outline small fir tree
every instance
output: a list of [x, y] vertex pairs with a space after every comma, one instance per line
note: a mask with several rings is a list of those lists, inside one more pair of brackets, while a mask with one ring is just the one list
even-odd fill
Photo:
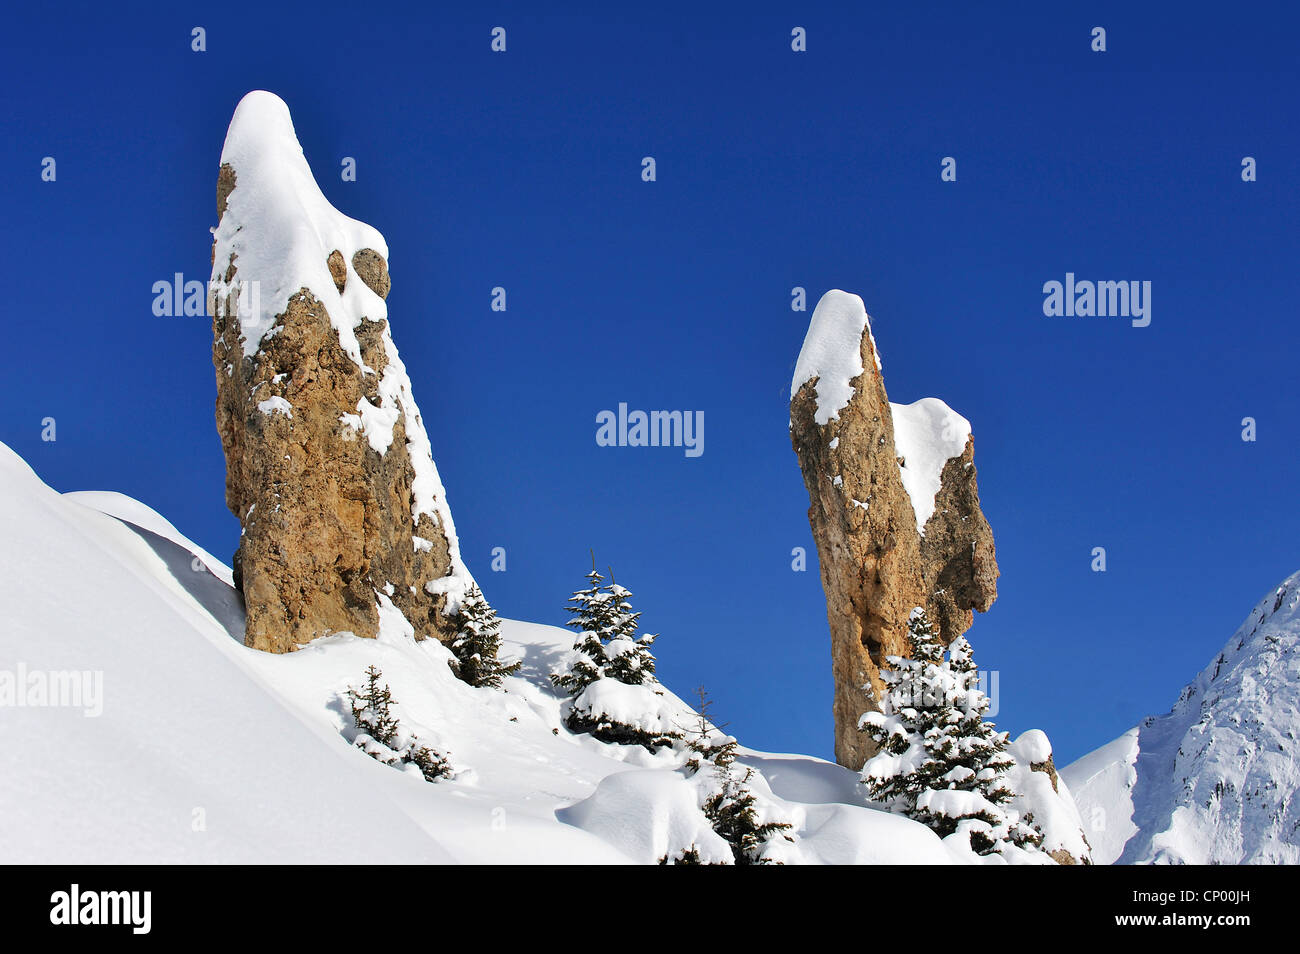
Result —
[[736, 865], [761, 865], [777, 863], [764, 855], [764, 850], [772, 839], [779, 836], [789, 841], [795, 840], [787, 833], [793, 826], [782, 822], [759, 822], [756, 807], [756, 797], [748, 786], [754, 771], [747, 767], [741, 772], [735, 766], [739, 741], [721, 731], [726, 727], [716, 725], [711, 718], [712, 703], [703, 687], [696, 690], [699, 706], [694, 727], [687, 735], [687, 745], [692, 754], [685, 764], [689, 774], [696, 775], [707, 763], [710, 767], [715, 789], [706, 797], [702, 809], [712, 829], [729, 844]]
[[[573, 593], [566, 608], [572, 617], [566, 624], [577, 631], [567, 671], [551, 674], [552, 683], [572, 697], [564, 722], [574, 732], [589, 733], [604, 743], [641, 745], [651, 751], [672, 745], [681, 733], [663, 725], [662, 691], [655, 677], [655, 660], [649, 649], [655, 635], [638, 636], [639, 614], [630, 607], [630, 592], [612, 581], [608, 586], [596, 567], [593, 553], [593, 568], [587, 575], [589, 586]], [[643, 690], [640, 718], [631, 718], [626, 704], [629, 693], [621, 693], [617, 718], [606, 711], [615, 683]]]
[[354, 744], [373, 758], [388, 765], [397, 766], [411, 764], [418, 768], [425, 779], [430, 782], [452, 775], [452, 769], [447, 759], [415, 737], [403, 731], [391, 708], [395, 702], [387, 685], [379, 683], [382, 673], [375, 665], [367, 667], [365, 686], [359, 690], [350, 686], [347, 690], [355, 729], [357, 733]]
[[383, 673], [372, 664], [366, 671], [366, 685], [359, 691], [349, 686], [347, 693], [350, 702], [354, 724], [359, 733], [357, 744], [361, 747], [363, 737], [391, 749], [396, 743], [398, 721], [391, 713], [392, 697], [389, 687], [378, 682]]
[[610, 574], [611, 583], [607, 590], [612, 605], [610, 636], [604, 647], [606, 661], [605, 676], [629, 685], [640, 685], [654, 680], [655, 668], [655, 659], [649, 648], [657, 638], [657, 634], [638, 635], [640, 612], [633, 611], [630, 601], [632, 593], [614, 581], [612, 568]]
[[456, 676], [471, 686], [501, 688], [503, 678], [515, 672], [521, 667], [521, 661], [505, 664], [499, 661], [500, 639], [500, 621], [495, 611], [485, 599], [477, 584], [473, 584], [461, 604], [458, 631], [450, 646], [454, 658], [448, 662]]
[[1014, 764], [1007, 750], [1007, 736], [985, 720], [989, 700], [975, 685], [977, 672], [968, 640], [956, 639], [945, 661], [943, 644], [922, 608], [915, 608], [909, 620], [910, 658], [889, 656], [890, 668], [881, 673], [886, 686], [881, 712], [867, 712], [859, 723], [880, 749], [863, 767], [862, 778], [872, 799], [925, 824], [943, 838], [962, 831], [974, 852], [987, 855], [1011, 846], [1032, 850], [1041, 844], [1042, 834], [1005, 805], [1014, 795], [1007, 783], [1007, 773]]
[[573, 647], [573, 658], [567, 671], [551, 675], [552, 683], [575, 697], [598, 679], [609, 678], [628, 685], [655, 684], [655, 659], [649, 648], [658, 636], [654, 634], [638, 635], [640, 613], [633, 610], [630, 602], [631, 592], [615, 582], [610, 570], [610, 585], [604, 585], [604, 578], [595, 568], [593, 555], [593, 568], [587, 575], [589, 587], [574, 592], [566, 609], [572, 618], [565, 624], [578, 632]]
[[587, 575], [589, 587], [574, 592], [565, 610], [572, 615], [565, 625], [576, 630], [577, 634], [573, 648], [574, 658], [567, 672], [551, 675], [553, 684], [575, 696], [592, 683], [603, 677], [606, 664], [604, 644], [613, 633], [612, 602], [602, 585], [604, 578], [595, 568], [593, 556], [593, 568]]
[[687, 848], [680, 850], [673, 855], [666, 854], [659, 859], [658, 864], [663, 865], [705, 865], [697, 847], [693, 844]]
[[[713, 703], [704, 686], [698, 686], [692, 693], [696, 698], [696, 717], [684, 734], [687, 748], [690, 753], [685, 764], [689, 775], [695, 775], [705, 762], [712, 763], [717, 758], [729, 759], [728, 764], [734, 760], [734, 745], [728, 753], [728, 742], [733, 741], [726, 734], [727, 723], [717, 723], [712, 713]], [[723, 738], [719, 741], [716, 737], [719, 733]]]

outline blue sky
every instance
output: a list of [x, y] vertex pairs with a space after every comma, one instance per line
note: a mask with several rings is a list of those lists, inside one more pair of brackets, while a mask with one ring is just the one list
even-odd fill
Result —
[[[3, 256], [8, 277], [0, 436], [58, 490], [115, 489], [148, 503], [209, 550], [229, 558], [239, 526], [225, 508], [207, 319], [154, 317], [152, 284], [176, 274], [207, 280], [217, 161], [231, 111], [248, 89], [269, 88], [288, 102], [307, 156], [332, 203], [384, 232], [391, 250], [393, 332], [416, 389], [468, 561], [501, 614], [557, 624], [594, 551], [635, 593], [670, 687], [708, 685], [732, 730], [753, 747], [831, 755], [829, 638], [817, 566], [791, 571], [791, 548], [812, 548], [805, 491], [787, 433], [788, 383], [810, 314], [790, 311], [791, 287], [848, 289], [866, 300], [893, 401], [939, 395], [973, 422], [980, 487], [1002, 570], [999, 601], [970, 631], [980, 667], [1000, 671], [1000, 726], [1047, 729], [1064, 763], [1169, 706], [1265, 592], [1300, 565], [1297, 222], [1296, 13], [1281, 7], [1091, 4], [842, 10], [823, 4], [657, 5], [629, 13], [535, 12], [520, 4], [409, 11], [321, 2], [303, 15], [237, 2], [206, 9], [171, 5], [13, 10], [4, 41]], [[704, 411], [706, 452], [596, 446], [595, 414], [619, 405]], [[1152, 323], [1042, 316], [1043, 282], [1079, 278], [1152, 281]], [[489, 51], [491, 27], [507, 28], [507, 52]], [[957, 158], [957, 182], [940, 182], [941, 157]], [[1107, 28], [1107, 53], [1089, 50], [1092, 27]], [[207, 28], [207, 52], [190, 51], [191, 27]], [[808, 52], [790, 51], [792, 27], [807, 28]], [[1257, 158], [1258, 182], [1241, 181], [1242, 157]], [[641, 157], [656, 157], [657, 182], [641, 181]], [[507, 289], [507, 312], [489, 309], [493, 286]], [[495, 546], [507, 548], [507, 572], [488, 569]], [[1107, 548], [1107, 572], [1090, 571], [1094, 546]], [[356, 158], [357, 181], [340, 181], [342, 157]], [[1258, 441], [1240, 440], [1244, 416], [1257, 419]], [[57, 442], [41, 441], [42, 418], [57, 419]], [[40, 180], [44, 156], [57, 159], [57, 181]]]

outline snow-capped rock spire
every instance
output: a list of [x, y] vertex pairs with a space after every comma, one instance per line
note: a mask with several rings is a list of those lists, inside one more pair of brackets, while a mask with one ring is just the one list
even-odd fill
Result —
[[790, 413], [792, 441], [810, 498], [809, 520], [819, 553], [832, 640], [836, 758], [842, 764], [857, 771], [875, 747], [857, 728], [863, 712], [876, 707], [882, 685], [878, 674], [888, 655], [908, 655], [907, 622], [913, 607], [925, 605], [946, 644], [971, 627], [974, 610], [986, 611], [996, 597], [997, 569], [992, 534], [980, 508], [969, 422], [935, 397], [904, 406], [889, 403], [870, 322], [861, 297], [833, 289], [823, 296], [813, 313], [792, 381]]
[[376, 636], [381, 612], [399, 609], [415, 629], [417, 637], [451, 635], [450, 620], [471, 579], [460, 557], [458, 539], [409, 378], [390, 335], [386, 300], [390, 286], [387, 243], [377, 230], [337, 211], [322, 194], [302, 153], [286, 103], [270, 92], [254, 91], [243, 98], [235, 111], [221, 156], [209, 302], [218, 390], [217, 421], [227, 461], [227, 503], [244, 528], [234, 567], [248, 608], [247, 645], [282, 652], [334, 631]]

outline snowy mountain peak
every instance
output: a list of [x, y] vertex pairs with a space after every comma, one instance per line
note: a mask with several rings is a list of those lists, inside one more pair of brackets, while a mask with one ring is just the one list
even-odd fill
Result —
[[1073, 763], [1062, 772], [1076, 797], [1099, 863], [1300, 863], [1300, 808], [1295, 799], [1300, 777], [1295, 754], [1300, 725], [1300, 571], [1262, 598], [1220, 653], [1182, 692], [1169, 714], [1148, 718], [1120, 738]]

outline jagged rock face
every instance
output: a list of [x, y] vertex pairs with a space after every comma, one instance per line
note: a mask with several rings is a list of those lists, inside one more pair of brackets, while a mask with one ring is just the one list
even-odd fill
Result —
[[284, 653], [322, 635], [346, 631], [369, 637], [378, 635], [381, 613], [397, 608], [414, 627], [417, 636], [451, 637], [457, 601], [469, 581], [407, 376], [389, 334], [385, 301], [390, 285], [382, 235], [333, 211], [314, 185], [283, 103], [269, 93], [252, 93], [241, 102], [227, 138], [218, 183], [213, 279], [210, 296], [218, 396], [216, 416], [227, 464], [226, 502], [244, 528], [233, 566], [247, 609], [247, 646]]
[[922, 574], [929, 597], [928, 609], [931, 620], [937, 623], [944, 643], [949, 643], [968, 630], [973, 622], [974, 611], [987, 612], [997, 595], [998, 569], [991, 530], [981, 510], [973, 458], [973, 438], [968, 437], [961, 456], [948, 459], [944, 466], [935, 511], [926, 524], [921, 543]]
[[[927, 400], [950, 415], [935, 446], [952, 448], [952, 456], [940, 462], [933, 508], [919, 530], [916, 509], [929, 510], [929, 501], [913, 503], [904, 479], [924, 485], [917, 472], [930, 466], [934, 448], [914, 435], [911, 410], [890, 405], [866, 314], [859, 298], [834, 290], [823, 297], [814, 314], [792, 387], [791, 436], [811, 501], [809, 520], [818, 551], [832, 640], [836, 760], [857, 771], [875, 748], [857, 726], [863, 713], [876, 707], [883, 685], [878, 674], [889, 655], [908, 655], [907, 622], [912, 607], [925, 606], [948, 643], [970, 627], [974, 610], [986, 611], [996, 596], [997, 569], [991, 532], [980, 510], [971, 438], [953, 428], [963, 421], [939, 402]], [[894, 418], [897, 410], [909, 411], [908, 443], [917, 445], [910, 462], [899, 450]]]

